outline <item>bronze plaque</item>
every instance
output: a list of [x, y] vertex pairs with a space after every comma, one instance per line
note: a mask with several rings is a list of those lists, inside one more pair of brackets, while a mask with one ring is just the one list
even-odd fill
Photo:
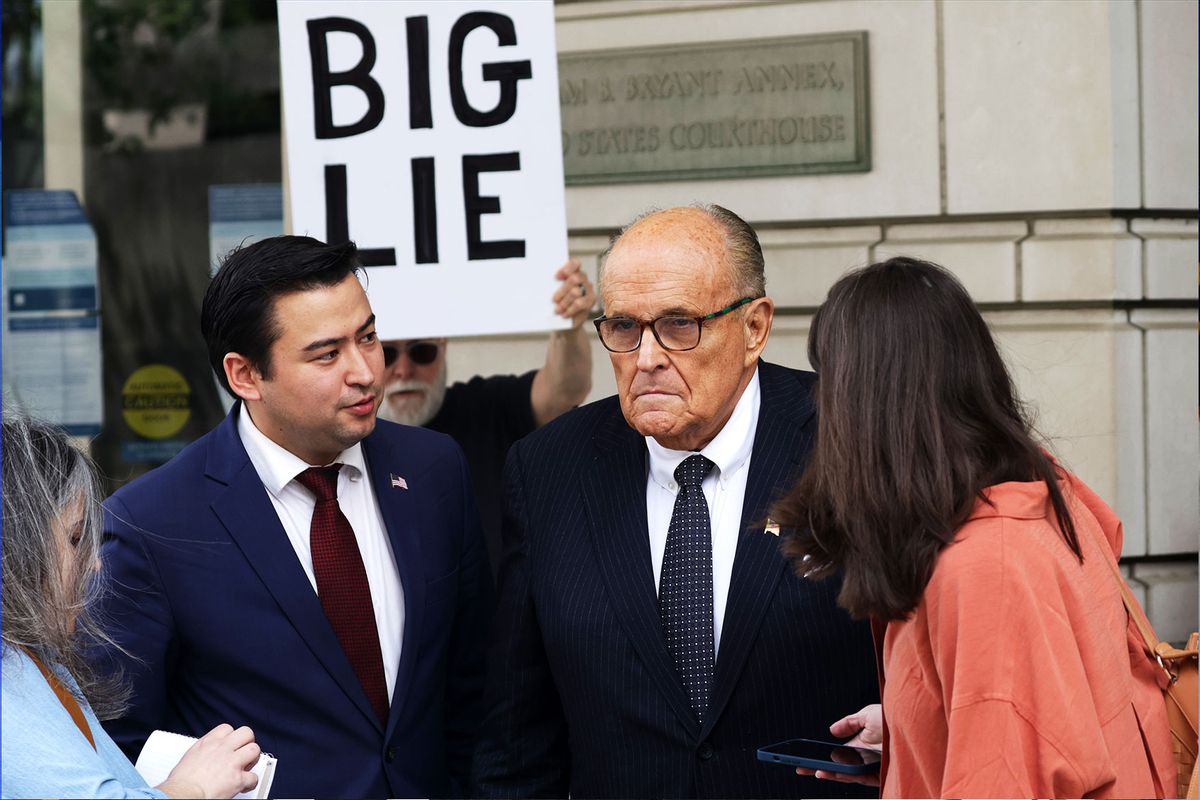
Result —
[[559, 57], [559, 79], [565, 175], [568, 185], [816, 173], [869, 171], [870, 163], [866, 31], [772, 39], [568, 54]]

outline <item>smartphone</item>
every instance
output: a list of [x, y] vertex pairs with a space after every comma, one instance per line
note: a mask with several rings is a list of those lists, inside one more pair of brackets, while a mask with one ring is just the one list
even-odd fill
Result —
[[760, 748], [757, 752], [758, 760], [826, 771], [857, 775], [866, 774], [878, 771], [882, 754], [875, 750], [844, 745], [839, 743], [805, 739], [792, 739]]

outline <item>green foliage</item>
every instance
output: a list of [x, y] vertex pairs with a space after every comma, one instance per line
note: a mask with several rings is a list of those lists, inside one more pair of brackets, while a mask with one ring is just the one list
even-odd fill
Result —
[[85, 66], [93, 95], [88, 104], [94, 108], [148, 109], [155, 123], [164, 119], [170, 110], [181, 103], [207, 99], [216, 78], [215, 22], [212, 12], [213, 5], [205, 0], [83, 0], [83, 17], [86, 42]]

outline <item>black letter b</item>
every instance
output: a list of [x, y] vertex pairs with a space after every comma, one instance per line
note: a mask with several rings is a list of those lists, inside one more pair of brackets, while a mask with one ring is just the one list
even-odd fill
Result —
[[[309, 20], [307, 24], [312, 71], [315, 133], [317, 140], [349, 137], [372, 130], [382, 121], [384, 110], [384, 95], [380, 86], [369, 74], [376, 61], [375, 43], [368, 29], [359, 22], [346, 18], [329, 17], [320, 19]], [[368, 101], [368, 109], [359, 121], [350, 125], [335, 126], [332, 117], [331, 89], [340, 85], [356, 86], [365, 94]], [[362, 58], [353, 68], [344, 72], [330, 72], [327, 35], [334, 31], [353, 34], [360, 39], [363, 50]]]

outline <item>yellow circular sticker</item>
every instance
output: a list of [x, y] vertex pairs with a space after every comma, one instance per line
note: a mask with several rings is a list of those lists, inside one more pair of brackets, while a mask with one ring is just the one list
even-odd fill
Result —
[[134, 432], [149, 439], [165, 439], [180, 431], [190, 418], [190, 387], [181, 373], [169, 366], [161, 364], [152, 364], [141, 367], [129, 376], [122, 389], [122, 405], [124, 419]]

